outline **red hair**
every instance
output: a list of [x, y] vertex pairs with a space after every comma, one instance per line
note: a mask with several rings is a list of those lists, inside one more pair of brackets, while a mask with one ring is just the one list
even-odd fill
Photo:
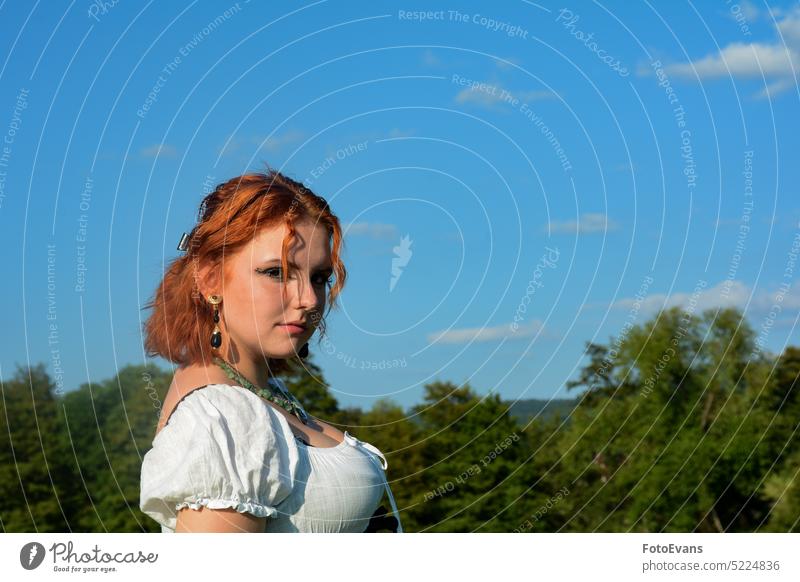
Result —
[[[252, 173], [239, 176], [219, 185], [202, 201], [198, 215], [198, 224], [191, 230], [187, 252], [172, 261], [154, 295], [144, 308], [153, 310], [144, 325], [144, 346], [149, 357], [160, 356], [182, 366], [196, 363], [207, 364], [211, 358], [210, 339], [214, 325], [212, 308], [198, 290], [195, 275], [199, 264], [209, 264], [216, 268], [224, 264], [224, 256], [236, 252], [253, 239], [262, 228], [285, 224], [288, 232], [282, 243], [281, 261], [284, 273], [289, 273], [287, 252], [295, 238], [294, 222], [307, 219], [327, 229], [331, 246], [332, 265], [336, 280], [328, 293], [327, 308], [333, 308], [345, 282], [346, 270], [340, 257], [343, 246], [343, 238], [338, 218], [333, 214], [324, 198], [318, 196], [301, 184], [272, 169], [266, 173]], [[271, 373], [279, 373], [289, 368], [287, 360], [268, 358]], [[322, 336], [325, 332], [324, 313], [318, 327]]]

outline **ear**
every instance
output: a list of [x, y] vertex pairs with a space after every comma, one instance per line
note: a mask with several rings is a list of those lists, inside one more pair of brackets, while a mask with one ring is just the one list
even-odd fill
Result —
[[222, 267], [215, 263], [207, 262], [200, 265], [194, 272], [195, 281], [197, 288], [202, 295], [206, 299], [211, 295], [216, 294], [218, 295], [222, 293], [222, 284], [221, 271]]

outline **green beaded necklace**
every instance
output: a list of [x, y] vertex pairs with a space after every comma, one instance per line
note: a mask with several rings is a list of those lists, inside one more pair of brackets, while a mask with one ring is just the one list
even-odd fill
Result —
[[269, 388], [261, 388], [254, 385], [249, 381], [230, 364], [225, 360], [219, 356], [214, 355], [213, 360], [218, 366], [220, 366], [229, 378], [237, 382], [243, 387], [253, 392], [259, 396], [273, 402], [298, 417], [304, 424], [308, 424], [308, 415], [300, 403], [286, 388], [284, 384], [280, 379], [271, 377], [268, 384]]

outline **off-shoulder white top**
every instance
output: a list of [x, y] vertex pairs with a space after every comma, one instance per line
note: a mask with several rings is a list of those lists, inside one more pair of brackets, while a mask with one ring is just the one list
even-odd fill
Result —
[[379, 449], [345, 432], [344, 440], [333, 448], [310, 447], [294, 435], [286, 418], [260, 397], [244, 387], [225, 384], [211, 384], [188, 394], [176, 407], [167, 423], [154, 438], [151, 449], [144, 456], [141, 470], [140, 509], [160, 524], [163, 533], [174, 533], [177, 511], [185, 507], [231, 508], [267, 519], [265, 532], [364, 532], [386, 489], [398, 524], [399, 517], [393, 496], [384, 473], [388, 463]]

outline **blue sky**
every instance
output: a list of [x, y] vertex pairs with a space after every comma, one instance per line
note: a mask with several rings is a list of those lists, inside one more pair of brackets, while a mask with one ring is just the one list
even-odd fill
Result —
[[345, 258], [350, 276], [338, 310], [330, 314], [328, 342], [310, 346], [341, 404], [367, 407], [384, 395], [406, 406], [418, 402], [426, 381], [470, 382], [480, 394], [494, 389], [505, 398], [565, 397], [564, 383], [582, 366], [585, 341], [607, 342], [628, 320], [640, 324], [664, 305], [742, 306], [766, 349], [777, 352], [797, 339], [800, 288], [792, 253], [800, 240], [797, 67], [800, 63], [800, 7], [790, 2], [533, 3], [325, 2], [147, 4], [125, 2], [3, 3], [0, 7], [0, 140], [0, 232], [8, 281], [2, 287], [4, 337], [0, 376], [8, 378], [17, 364], [44, 362], [65, 390], [113, 376], [123, 365], [143, 363], [142, 306], [152, 295], [183, 231], [191, 230], [204, 189], [268, 163], [324, 195], [347, 228]]

